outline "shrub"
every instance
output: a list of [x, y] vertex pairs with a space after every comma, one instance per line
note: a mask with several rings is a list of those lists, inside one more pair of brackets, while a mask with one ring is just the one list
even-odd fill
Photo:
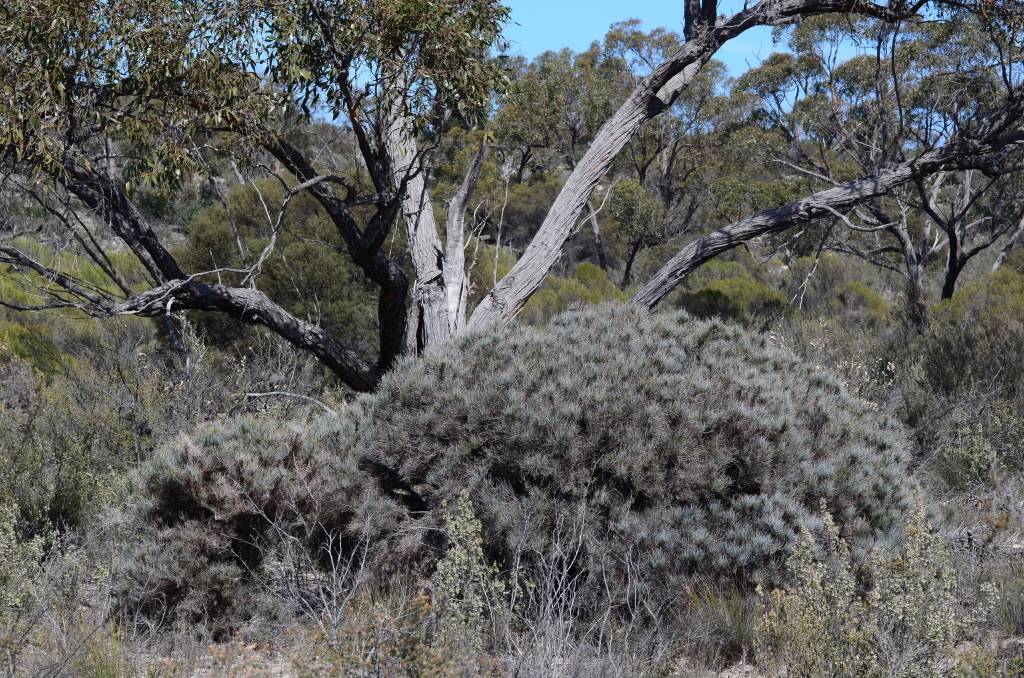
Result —
[[957, 594], [957, 582], [942, 539], [928, 527], [920, 499], [905, 526], [902, 543], [895, 550], [878, 552], [861, 576], [868, 584], [867, 592], [859, 585], [856, 568], [851, 565], [848, 547], [829, 516], [825, 514], [825, 539], [820, 556], [814, 538], [805, 530], [787, 566], [796, 578], [792, 586], [773, 592], [757, 630], [758, 663], [769, 675], [804, 676], [871, 676], [920, 677], [943, 675], [943, 666], [952, 664], [953, 648], [991, 608], [991, 600], [980, 602], [966, 612]]
[[694, 291], [681, 294], [678, 303], [679, 307], [701, 318], [719, 317], [749, 325], [760, 325], [790, 312], [791, 307], [785, 294], [766, 285], [747, 278], [734, 277], [712, 280], [702, 287]]
[[332, 527], [351, 524], [350, 498], [343, 488], [355, 479], [356, 470], [339, 464], [345, 460], [322, 453], [329, 446], [324, 439], [278, 423], [242, 417], [228, 424], [208, 424], [192, 437], [182, 435], [160, 448], [132, 479], [140, 498], [133, 507], [141, 530], [140, 546], [120, 565], [125, 584], [121, 592], [120, 609], [154, 619], [166, 619], [182, 627], [221, 637], [233, 630], [230, 622], [253, 615], [264, 604], [251, 584], [262, 574], [261, 565], [283, 532], [291, 528], [315, 553], [318, 545], [337, 536]]
[[560, 315], [543, 330], [512, 326], [458, 339], [390, 373], [377, 393], [361, 399], [353, 409], [354, 453], [396, 473], [403, 492], [382, 491], [397, 510], [395, 531], [405, 549], [414, 547], [414, 521], [469, 488], [491, 558], [508, 561], [517, 552], [545, 552], [558, 525], [576, 524], [586, 556], [579, 566], [594, 585], [613, 586], [619, 594], [674, 590], [680, 574], [699, 573], [757, 581], [773, 575], [801, 528], [820, 525], [813, 506], [827, 498], [845, 532], [860, 549], [892, 528], [906, 503], [902, 450], [897, 428], [848, 395], [838, 381], [733, 325], [695, 320], [683, 314], [650, 317], [631, 307], [604, 305]]
[[[818, 502], [827, 499], [842, 530], [860, 553], [891, 531], [908, 502], [899, 429], [847, 394], [840, 382], [738, 327], [679, 314], [651, 317], [632, 307], [603, 305], [559, 315], [543, 329], [513, 325], [459, 338], [415, 360], [406, 360], [385, 378], [377, 393], [360, 398], [341, 418], [322, 417], [293, 433], [285, 426], [247, 420], [208, 427], [162, 451], [140, 474], [147, 523], [154, 527], [142, 570], [174, 556], [175, 544], [187, 539], [209, 563], [232, 563], [238, 578], [259, 565], [245, 560], [244, 544], [270, 538], [265, 526], [272, 521], [322, 525], [319, 531], [373, 546], [368, 561], [379, 572], [430, 572], [445, 548], [443, 511], [467, 491], [482, 529], [483, 552], [490, 563], [563, 568], [569, 594], [595, 609], [611, 604], [619, 614], [632, 614], [668, 604], [685, 592], [691, 574], [745, 584], [774, 579], [802, 528], [819, 529]], [[186, 599], [183, 588], [200, 585], [201, 558], [189, 556], [181, 574], [169, 569], [160, 593], [168, 603]]]
[[936, 393], [951, 395], [963, 394], [975, 389], [983, 389], [1011, 398], [1016, 396], [1024, 376], [1024, 275], [1002, 269], [981, 282], [964, 286], [952, 298], [935, 305], [921, 340], [922, 364], [927, 385]]
[[[97, 508], [109, 484], [108, 465], [100, 462], [97, 441], [101, 434], [101, 413], [83, 416], [67, 388], [47, 387], [39, 373], [17, 357], [9, 356], [6, 364], [0, 364], [0, 482], [16, 501], [27, 529], [34, 534], [43, 534], [53, 529], [81, 528], [87, 519]], [[5, 356], [0, 345], [0, 360]]]
[[838, 286], [833, 306], [845, 310], [859, 312], [865, 316], [868, 323], [881, 321], [886, 319], [890, 312], [890, 308], [881, 295], [857, 280], [848, 280]]
[[596, 304], [608, 301], [625, 301], [627, 297], [625, 293], [615, 287], [605, 271], [590, 262], [576, 265], [574, 278], [562, 278], [555, 276], [548, 276], [543, 288], [529, 300], [523, 310], [523, 319], [531, 324], [540, 325], [559, 312], [581, 304]]

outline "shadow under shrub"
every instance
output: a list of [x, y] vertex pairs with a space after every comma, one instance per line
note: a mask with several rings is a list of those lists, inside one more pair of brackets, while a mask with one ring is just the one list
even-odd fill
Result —
[[228, 612], [235, 593], [203, 593], [205, 567], [232, 567], [240, 586], [268, 549], [246, 550], [246, 545], [275, 538], [272, 523], [307, 534], [344, 535], [350, 548], [367, 544], [370, 567], [380, 574], [418, 572], [429, 575], [444, 547], [442, 509], [467, 491], [480, 522], [486, 558], [528, 580], [540, 561], [566, 569], [583, 612], [612, 607], [616, 614], [631, 615], [672, 604], [695, 575], [720, 581], [753, 583], [775, 579], [802, 528], [820, 530], [819, 503], [826, 499], [844, 536], [861, 554], [891, 532], [909, 503], [899, 429], [847, 393], [839, 381], [738, 327], [679, 314], [651, 317], [632, 307], [605, 305], [561, 314], [542, 329], [514, 325], [456, 339], [416, 360], [406, 360], [385, 378], [378, 393], [362, 397], [339, 418], [323, 417], [294, 432], [281, 424], [248, 420], [205, 428], [164, 448], [140, 474], [142, 517], [149, 527], [134, 579], [149, 585], [132, 593], [137, 605]]

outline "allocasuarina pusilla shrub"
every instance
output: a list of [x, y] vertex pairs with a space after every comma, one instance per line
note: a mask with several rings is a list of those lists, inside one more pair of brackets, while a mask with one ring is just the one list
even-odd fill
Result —
[[[263, 444], [254, 440], [252, 421], [200, 433], [192, 443], [212, 451], [188, 456], [184, 442], [169, 446], [145, 472], [148, 517], [172, 529], [164, 514], [175, 509], [184, 521], [205, 521], [220, 535], [231, 531], [225, 520], [273, 514], [264, 506], [225, 511], [216, 492], [198, 487], [253, 483], [266, 488], [265, 471], [240, 473], [249, 458], [273, 465], [279, 454], [256, 448], [297, 446], [290, 459], [317, 460], [318, 482], [302, 481], [316, 497], [275, 501], [274, 508], [316, 506], [327, 527], [370, 545], [379, 563], [428, 569], [439, 553], [442, 504], [468, 489], [483, 527], [486, 553], [500, 563], [560, 562], [574, 570], [575, 581], [612, 605], [638, 595], [672, 596], [693, 573], [750, 582], [774, 577], [803, 526], [819, 529], [818, 511], [823, 498], [848, 542], [860, 550], [888, 534], [910, 502], [899, 429], [848, 394], [839, 380], [768, 344], [767, 338], [719, 321], [697, 321], [684, 314], [649, 316], [631, 307], [604, 305], [561, 314], [542, 329], [513, 325], [457, 339], [393, 370], [375, 394], [362, 397], [339, 419], [324, 417], [307, 426], [299, 439], [268, 433]], [[194, 495], [207, 512], [198, 518], [172, 505], [183, 493], [162, 491], [170, 482]], [[263, 490], [249, 493], [256, 503], [272, 501]]]

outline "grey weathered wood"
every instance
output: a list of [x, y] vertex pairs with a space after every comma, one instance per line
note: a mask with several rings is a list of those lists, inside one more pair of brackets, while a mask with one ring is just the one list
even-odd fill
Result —
[[468, 296], [469, 279], [466, 274], [465, 259], [465, 213], [480, 177], [489, 152], [490, 146], [485, 137], [469, 168], [459, 189], [453, 197], [449, 205], [446, 227], [446, 250], [444, 262], [444, 279], [447, 296], [449, 327], [452, 335], [458, 334], [465, 326], [465, 301]]
[[766, 210], [718, 230], [687, 245], [629, 300], [651, 310], [700, 265], [721, 253], [760, 236], [782, 232], [796, 225], [830, 215], [835, 211], [851, 208], [920, 177], [948, 169], [962, 169], [989, 165], [992, 156], [1009, 147], [1024, 141], [1024, 133], [1016, 130], [1002, 135], [1008, 126], [1020, 118], [1023, 109], [1020, 93], [1016, 91], [1007, 105], [980, 125], [972, 137], [931, 151], [877, 174], [848, 182], [776, 208]]
[[405, 115], [398, 115], [390, 122], [385, 142], [396, 183], [406, 182], [401, 201], [402, 214], [409, 242], [409, 248], [416, 276], [413, 288], [410, 310], [409, 332], [406, 340], [406, 350], [414, 353], [433, 344], [447, 340], [450, 335], [443, 265], [444, 255], [430, 198], [411, 126], [411, 122]]
[[471, 331], [512, 319], [542, 283], [552, 265], [557, 261], [583, 207], [618, 153], [643, 123], [667, 109], [690, 83], [721, 45], [754, 26], [788, 23], [795, 18], [839, 12], [870, 16], [891, 21], [906, 15], [889, 8], [860, 0], [763, 0], [757, 4], [694, 34], [678, 51], [652, 71], [639, 85], [630, 97], [600, 129], [590, 147], [563, 187], [538, 232], [519, 261], [482, 301], [466, 325]]
[[999, 270], [1008, 257], [1010, 253], [1024, 232], [1024, 218], [1023, 216], [1017, 228], [1004, 246], [992, 267], [993, 272]]

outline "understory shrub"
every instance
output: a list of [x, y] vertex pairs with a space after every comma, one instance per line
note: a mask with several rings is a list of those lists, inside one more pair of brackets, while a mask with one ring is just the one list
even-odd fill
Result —
[[982, 390], [1007, 398], [1017, 398], [1024, 373], [1024, 275], [1002, 269], [980, 282], [964, 286], [951, 298], [936, 305], [930, 315], [928, 326], [920, 339], [923, 370], [926, 383], [932, 392], [949, 395], [963, 394], [972, 390]]
[[814, 508], [821, 499], [829, 500], [845, 533], [860, 547], [891, 528], [906, 504], [906, 479], [897, 427], [846, 393], [840, 382], [768, 344], [767, 338], [718, 321], [698, 321], [684, 314], [651, 317], [631, 307], [604, 305], [563, 314], [542, 330], [512, 326], [459, 339], [395, 370], [376, 393], [361, 399], [352, 411], [352, 452], [393, 471], [407, 493], [381, 491], [394, 502], [402, 525], [469, 488], [492, 558], [509, 558], [513, 551], [544, 551], [555, 528], [578, 532], [588, 551], [583, 569], [627, 585], [621, 562], [670, 579], [684, 571], [760, 580], [773, 572], [803, 526], [821, 527]]
[[819, 676], [842, 677], [884, 676], [922, 678], [944, 676], [954, 664], [954, 647], [991, 611], [994, 595], [990, 589], [983, 590], [982, 600], [966, 601], [958, 594], [956, 577], [941, 537], [927, 526], [923, 504], [919, 502], [907, 521], [900, 545], [892, 550], [880, 549], [863, 569], [851, 565], [849, 549], [827, 513], [822, 550], [808, 531], [803, 532], [787, 568], [794, 574], [794, 583], [767, 596], [767, 606], [756, 630], [759, 667], [770, 676]]
[[759, 325], [787, 314], [792, 310], [788, 298], [781, 292], [766, 285], [745, 277], [735, 277], [712, 280], [699, 289], [681, 294], [678, 303], [681, 308], [701, 318], [721, 317], [748, 325]]
[[[366, 547], [366, 565], [379, 574], [419, 572], [429, 576], [446, 546], [444, 506], [455, 506], [466, 492], [480, 525], [485, 559], [527, 581], [559, 568], [564, 589], [582, 611], [608, 608], [627, 616], [672, 605], [694, 576], [746, 586], [775, 579], [802, 529], [820, 530], [819, 503], [826, 500], [843, 535], [860, 555], [890, 534], [909, 502], [899, 428], [848, 394], [838, 380], [769, 345], [768, 338], [719, 321], [700, 321], [682, 313], [654, 317], [627, 306], [603, 305], [561, 314], [542, 329], [513, 325], [456, 339], [392, 370], [375, 393], [360, 398], [338, 418], [325, 416], [300, 427], [248, 419], [208, 426], [165, 447], [139, 474], [140, 506], [148, 531], [133, 579], [149, 587], [135, 590], [136, 605], [167, 611], [180, 604], [193, 615], [228, 606], [237, 596], [223, 587], [242, 586], [282, 532], [314, 540], [314, 551], [332, 539], [350, 549]], [[217, 596], [188, 588], [221, 587]]]
[[191, 437], [182, 435], [160, 448], [134, 479], [138, 496], [134, 508], [142, 530], [140, 545], [121, 567], [127, 585], [121, 593], [122, 610], [153, 619], [167, 619], [184, 628], [199, 629], [216, 637], [234, 630], [221, 624], [224, 619], [244, 618], [259, 611], [263, 602], [250, 586], [261, 574], [264, 560], [283, 534], [298, 535], [312, 552], [338, 535], [330, 529], [353, 524], [348, 492], [344, 490], [356, 481], [356, 468], [344, 466], [349, 459], [324, 452], [333, 447], [320, 437], [304, 435], [299, 429], [270, 420], [241, 417], [228, 424], [210, 424]]

